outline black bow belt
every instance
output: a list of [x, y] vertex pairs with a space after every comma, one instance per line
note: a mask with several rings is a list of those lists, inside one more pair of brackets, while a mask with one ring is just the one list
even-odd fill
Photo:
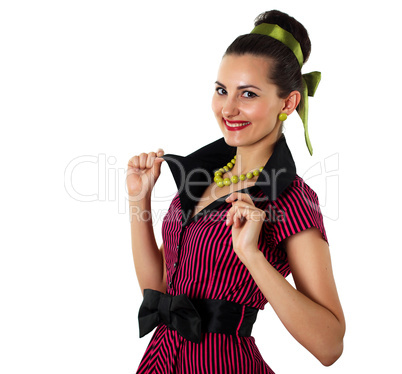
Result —
[[144, 289], [144, 298], [139, 310], [139, 324], [140, 338], [144, 336], [150, 332], [161, 323], [165, 324], [169, 328], [175, 330], [186, 339], [196, 343], [201, 343], [201, 332], [207, 332], [222, 333], [230, 335], [247, 336], [251, 336], [252, 327], [257, 317], [258, 309], [229, 301], [216, 299], [190, 299], [187, 295], [183, 294], [174, 296], [150, 289]]

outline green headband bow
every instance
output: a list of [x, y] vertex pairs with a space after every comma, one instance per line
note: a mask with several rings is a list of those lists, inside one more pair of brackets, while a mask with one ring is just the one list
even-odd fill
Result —
[[[308, 131], [308, 96], [314, 96], [316, 90], [321, 79], [321, 73], [316, 71], [302, 75], [303, 83], [303, 89], [301, 101], [297, 109], [297, 111], [303, 123], [304, 127], [305, 140], [311, 156], [314, 153], [310, 141]], [[266, 35], [271, 37], [281, 42], [289, 48], [290, 48], [296, 57], [301, 68], [303, 66], [304, 58], [299, 42], [294, 38], [292, 34], [277, 25], [273, 24], [262, 23], [254, 28], [251, 33]]]

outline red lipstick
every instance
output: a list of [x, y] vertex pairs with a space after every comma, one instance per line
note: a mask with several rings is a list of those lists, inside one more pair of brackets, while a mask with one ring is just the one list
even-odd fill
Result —
[[251, 122], [245, 121], [230, 121], [224, 118], [223, 117], [223, 121], [227, 130], [232, 131], [239, 131], [251, 125]]

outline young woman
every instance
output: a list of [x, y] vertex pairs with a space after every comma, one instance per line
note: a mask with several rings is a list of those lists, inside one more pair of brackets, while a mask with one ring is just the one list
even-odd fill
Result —
[[[156, 329], [136, 373], [274, 373], [262, 357], [250, 332], [258, 312], [268, 301], [289, 332], [325, 366], [333, 364], [342, 354], [345, 323], [333, 276], [327, 238], [316, 194], [297, 174], [294, 162], [282, 131], [283, 121], [297, 109], [303, 121], [308, 149], [313, 153], [307, 131], [307, 95], [313, 95], [319, 80], [319, 73], [301, 76], [301, 67], [308, 59], [311, 48], [307, 30], [293, 18], [279, 11], [269, 11], [258, 16], [252, 33], [238, 37], [228, 48], [220, 64], [212, 107], [223, 137], [186, 156], [164, 155], [163, 150], [138, 155], [129, 159], [127, 183], [130, 199], [132, 246], [136, 273], [144, 298], [139, 313], [140, 337]], [[163, 221], [162, 229], [163, 243], [159, 250], [156, 243], [150, 218], [152, 189], [159, 176], [162, 161], [167, 161], [179, 188]], [[291, 271], [297, 290], [285, 278]]]

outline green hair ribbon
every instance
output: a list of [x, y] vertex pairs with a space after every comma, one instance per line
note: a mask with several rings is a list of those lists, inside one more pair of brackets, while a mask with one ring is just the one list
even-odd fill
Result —
[[[309, 137], [308, 130], [308, 96], [313, 97], [321, 79], [321, 73], [316, 71], [302, 75], [303, 85], [303, 90], [301, 100], [297, 108], [297, 111], [303, 123], [306, 144], [311, 156], [313, 151]], [[299, 42], [294, 38], [292, 34], [275, 24], [262, 23], [254, 28], [251, 33], [266, 35], [271, 37], [281, 42], [289, 48], [294, 54], [299, 64], [300, 68], [303, 66], [304, 60], [303, 54]]]

